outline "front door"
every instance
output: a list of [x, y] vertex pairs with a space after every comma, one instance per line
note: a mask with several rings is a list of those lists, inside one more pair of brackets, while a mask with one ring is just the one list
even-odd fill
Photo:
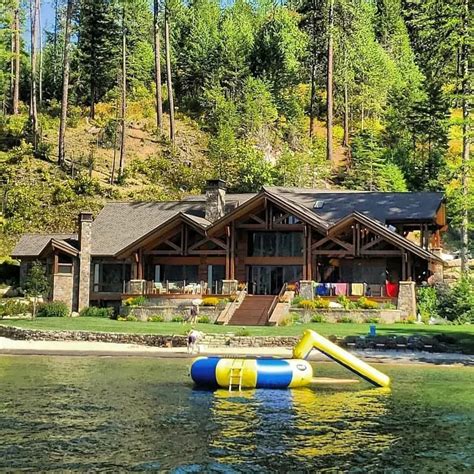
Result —
[[257, 295], [277, 295], [280, 291], [284, 283], [289, 283], [299, 281], [302, 276], [302, 266], [295, 265], [283, 266], [267, 266], [249, 266], [248, 271], [249, 293]]

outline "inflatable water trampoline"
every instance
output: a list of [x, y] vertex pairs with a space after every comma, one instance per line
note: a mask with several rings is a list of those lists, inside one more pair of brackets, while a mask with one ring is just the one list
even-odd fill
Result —
[[218, 387], [241, 390], [243, 388], [289, 388], [305, 386], [311, 383], [313, 376], [312, 366], [306, 360], [313, 349], [317, 349], [335, 361], [376, 386], [381, 387], [387, 387], [391, 384], [389, 377], [312, 330], [307, 330], [294, 348], [292, 359], [265, 358], [236, 358], [214, 357], [199, 357], [193, 361], [191, 368], [191, 376], [196, 385], [208, 387]]

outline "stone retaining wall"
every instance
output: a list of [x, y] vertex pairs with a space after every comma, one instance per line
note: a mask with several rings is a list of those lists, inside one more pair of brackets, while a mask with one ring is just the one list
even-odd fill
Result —
[[0, 325], [0, 337], [4, 337], [17, 340], [37, 340], [60, 341], [84, 341], [103, 342], [146, 345], [146, 346], [167, 347], [181, 347], [186, 346], [186, 336], [174, 335], [135, 334], [80, 331], [50, 331], [26, 329]]
[[357, 323], [361, 323], [368, 322], [373, 319], [377, 319], [377, 322], [383, 324], [390, 324], [400, 322], [402, 318], [402, 311], [395, 309], [391, 310], [387, 309], [353, 309], [349, 310], [334, 308], [315, 309], [310, 311], [299, 308], [291, 307], [290, 312], [299, 314], [303, 322], [310, 322], [313, 315], [318, 315], [323, 316], [325, 322], [336, 323], [348, 318]]

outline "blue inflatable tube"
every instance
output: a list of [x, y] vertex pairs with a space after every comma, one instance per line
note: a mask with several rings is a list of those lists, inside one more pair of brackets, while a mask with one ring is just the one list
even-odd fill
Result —
[[299, 359], [286, 359], [266, 358], [244, 359], [213, 357], [200, 357], [195, 360], [191, 367], [191, 376], [194, 382], [199, 386], [228, 388], [231, 383], [246, 388], [287, 388], [305, 386], [311, 382], [313, 375], [312, 367], [307, 361]]

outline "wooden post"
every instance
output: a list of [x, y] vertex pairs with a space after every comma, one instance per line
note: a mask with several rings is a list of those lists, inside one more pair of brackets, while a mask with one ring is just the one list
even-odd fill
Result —
[[235, 224], [236, 223], [232, 222], [231, 227], [231, 232], [230, 253], [230, 279], [233, 280], [235, 279]]
[[307, 224], [305, 224], [303, 234], [303, 278], [304, 280], [308, 280], [308, 260], [307, 256], [308, 252], [308, 240], [307, 236], [308, 232]]
[[312, 280], [312, 253], [311, 249], [312, 237], [312, 229], [309, 225], [308, 227], [307, 236], [307, 246], [306, 244], [307, 252], [307, 280]]
[[59, 273], [59, 257], [57, 251], [55, 251], [53, 257], [53, 274], [55, 274]]
[[228, 225], [226, 228], [226, 253], [225, 270], [226, 280], [230, 280], [231, 279], [230, 272], [230, 230]]

